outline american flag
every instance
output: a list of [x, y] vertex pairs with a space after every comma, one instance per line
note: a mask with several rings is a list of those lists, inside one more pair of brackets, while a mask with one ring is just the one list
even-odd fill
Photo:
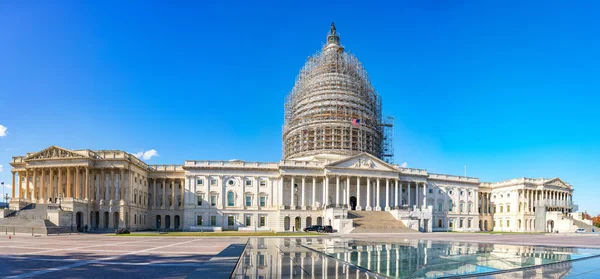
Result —
[[352, 125], [356, 126], [354, 127], [359, 127], [360, 125], [360, 119], [359, 119], [356, 118], [352, 119]]

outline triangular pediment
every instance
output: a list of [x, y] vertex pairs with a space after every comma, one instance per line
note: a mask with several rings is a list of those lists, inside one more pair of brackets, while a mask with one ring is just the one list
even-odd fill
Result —
[[544, 185], [549, 186], [561, 187], [566, 188], [570, 188], [570, 185], [567, 183], [563, 181], [559, 178], [554, 178], [544, 183]]
[[345, 159], [328, 164], [327, 167], [341, 168], [360, 169], [368, 170], [387, 171], [398, 171], [398, 169], [389, 164], [382, 160], [370, 154], [366, 153], [362, 153], [360, 154], [346, 158]]
[[75, 158], [89, 158], [86, 156], [82, 155], [70, 150], [55, 146], [50, 147], [45, 149], [39, 152], [31, 154], [24, 159], [27, 160], [42, 160], [52, 159]]

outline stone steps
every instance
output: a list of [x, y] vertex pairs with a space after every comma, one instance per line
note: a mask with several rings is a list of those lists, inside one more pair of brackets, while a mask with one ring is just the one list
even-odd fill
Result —
[[413, 233], [417, 231], [408, 228], [401, 222], [395, 219], [389, 212], [383, 211], [348, 211], [348, 218], [353, 219], [354, 227], [353, 233]]

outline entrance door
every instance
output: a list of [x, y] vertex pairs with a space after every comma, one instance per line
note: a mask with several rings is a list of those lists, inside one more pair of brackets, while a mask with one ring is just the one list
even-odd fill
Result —
[[351, 210], [356, 210], [357, 200], [358, 199], [354, 196], [351, 196], [350, 199], [350, 206]]
[[82, 230], [83, 217], [83, 213], [81, 212], [77, 212], [76, 217], [76, 227], [78, 232], [81, 232]]
[[174, 219], [174, 225], [176, 230], [178, 230], [180, 226], [180, 219], [179, 215], [176, 215]]
[[158, 215], [156, 217], [156, 228], [159, 229], [161, 228], [161, 217], [162, 216]]
[[296, 217], [295, 220], [295, 230], [297, 231], [301, 229], [300, 227], [301, 225], [301, 221], [300, 217]]
[[235, 221], [234, 216], [228, 216], [228, 226], [229, 230], [233, 230], [235, 226]]
[[166, 215], [165, 218], [165, 229], [169, 229], [171, 226], [171, 220], [170, 215]]

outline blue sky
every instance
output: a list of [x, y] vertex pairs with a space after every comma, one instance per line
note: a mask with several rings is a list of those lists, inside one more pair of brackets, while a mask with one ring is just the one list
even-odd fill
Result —
[[592, 214], [600, 213], [596, 188], [600, 180], [600, 127], [598, 114], [600, 85], [600, 18], [597, 14], [600, 4], [593, 1], [528, 1], [411, 1], [354, 3], [346, 1], [261, 3], [202, 1], [1, 1], [0, 12], [0, 124], [8, 129], [0, 139], [0, 180], [10, 184], [10, 157], [56, 145], [71, 149], [119, 149], [134, 153], [155, 149], [159, 155], [146, 160], [150, 164], [181, 164], [185, 159], [277, 161], [281, 158], [281, 130], [284, 100], [306, 58], [321, 49], [331, 22], [335, 21], [343, 45], [363, 62], [383, 100], [384, 114], [395, 116], [395, 161], [434, 172], [462, 175], [467, 164], [467, 174], [483, 181], [498, 181], [518, 177], [560, 177], [575, 186], [575, 201]]

